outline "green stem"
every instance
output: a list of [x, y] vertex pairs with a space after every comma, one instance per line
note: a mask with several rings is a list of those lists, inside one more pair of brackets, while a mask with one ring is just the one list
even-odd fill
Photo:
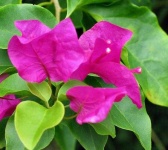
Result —
[[66, 120], [67, 120], [75, 118], [78, 114], [75, 114], [75, 115], [67, 117], [62, 118]]
[[61, 8], [58, 0], [52, 0], [53, 4], [54, 2], [55, 10], [55, 15], [58, 22], [60, 22], [60, 18]]
[[42, 7], [47, 5], [51, 5], [53, 3], [51, 2], [44, 2], [37, 4]]
[[152, 140], [155, 144], [158, 149], [159, 150], [166, 150], [166, 149], [161, 141], [153, 129], [152, 131]]

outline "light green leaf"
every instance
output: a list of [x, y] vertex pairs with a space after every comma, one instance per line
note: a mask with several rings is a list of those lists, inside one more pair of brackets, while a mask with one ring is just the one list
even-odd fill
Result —
[[62, 86], [59, 90], [58, 95], [58, 99], [61, 100], [67, 100], [66, 93], [68, 90], [69, 89], [75, 86], [83, 85], [87, 85], [85, 83], [77, 80], [71, 80], [69, 81]]
[[28, 86], [31, 93], [38, 97], [42, 100], [47, 102], [50, 98], [52, 93], [52, 91], [49, 85], [46, 81], [44, 81], [40, 83], [27, 83]]
[[126, 98], [120, 102], [113, 105], [112, 109], [110, 113], [111, 114], [114, 125], [115, 125], [120, 128], [128, 130], [133, 131], [137, 137], [144, 148], [146, 150], [151, 150], [151, 122], [149, 117], [145, 109], [145, 105], [144, 104], [143, 108], [139, 109], [133, 104], [132, 103], [130, 99]]
[[16, 130], [20, 139], [24, 145], [26, 147], [31, 150], [36, 146], [42, 135], [46, 130], [52, 128], [60, 123], [64, 115], [64, 107], [62, 103], [58, 101], [50, 108], [48, 109], [42, 106], [35, 102], [31, 101], [26, 101], [19, 104], [16, 109], [15, 116], [15, 124]]
[[[5, 132], [6, 142], [6, 150], [25, 150], [25, 148], [21, 141], [20, 140], [17, 134], [14, 124], [14, 116], [12, 116], [8, 121]], [[44, 148], [50, 143], [54, 136], [55, 130], [56, 129], [52, 128], [47, 130], [46, 130], [43, 134], [40, 140], [37, 145], [34, 149], [35, 150], [40, 150]]]
[[112, 2], [117, 0], [67, 0], [67, 17], [69, 17], [74, 11], [76, 9], [80, 7], [88, 4], [99, 3]]
[[167, 34], [162, 31], [158, 24], [156, 16], [148, 9], [144, 7], [136, 7], [135, 5], [131, 5], [128, 1], [124, 0], [126, 1], [116, 2], [115, 4], [108, 6], [92, 5], [85, 7], [85, 11], [91, 15], [95, 19], [98, 21], [102, 20], [106, 20], [118, 25], [129, 29], [133, 31], [133, 37], [130, 42], [127, 43], [126, 47], [128, 51], [128, 58], [131, 69], [132, 68], [140, 66], [142, 67], [142, 74], [136, 76], [145, 94], [149, 100], [153, 103], [164, 106], [168, 106], [168, 91], [167, 93], [168, 85], [168, 76], [167, 78], [168, 72], [168, 38]]
[[62, 150], [75, 150], [76, 143], [76, 139], [75, 138], [67, 126], [61, 123], [60, 125], [59, 123], [59, 125], [55, 127], [55, 136], [56, 142], [60, 148]]
[[28, 86], [27, 85], [25, 81], [16, 73], [16, 74], [11, 75], [3, 81], [0, 84], [0, 96], [3, 96], [7, 94], [13, 93], [17, 93], [28, 94], [29, 92]]
[[[13, 35], [19, 34], [19, 31], [15, 28], [14, 23], [14, 21], [18, 20], [35, 19], [42, 21], [45, 24], [50, 27], [54, 27], [55, 23], [56, 25], [56, 20], [53, 14], [51, 13], [46, 9], [36, 5], [26, 4], [11, 5], [13, 4], [9, 5], [7, 5], [5, 6], [0, 8], [0, 44], [0, 48], [5, 49], [7, 48], [8, 43], [10, 39]], [[16, 15], [13, 15], [14, 14]]]
[[0, 6], [2, 6], [10, 4], [21, 4], [21, 1], [23, 0], [0, 0]]
[[70, 129], [72, 133], [82, 146], [87, 150], [104, 150], [105, 145], [107, 141], [108, 136], [100, 135], [95, 132], [95, 131], [90, 125], [86, 124], [82, 125], [78, 125], [75, 120], [69, 120], [68, 122], [67, 120], [67, 125]]
[[116, 136], [115, 127], [113, 123], [112, 117], [110, 113], [107, 118], [103, 121], [99, 123], [94, 124], [90, 124], [95, 130], [98, 134], [103, 135], [109, 135], [113, 138]]

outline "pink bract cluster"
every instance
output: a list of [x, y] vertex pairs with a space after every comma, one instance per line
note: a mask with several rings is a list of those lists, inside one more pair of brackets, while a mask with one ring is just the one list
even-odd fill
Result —
[[132, 70], [121, 64], [120, 61], [121, 52], [124, 45], [129, 41], [132, 36], [132, 32], [131, 31], [112, 24], [106, 21], [102, 21], [96, 24], [89, 30], [83, 33], [79, 39], [78, 39], [73, 22], [68, 18], [61, 22], [52, 29], [49, 28], [39, 21], [35, 20], [17, 21], [15, 22], [15, 26], [21, 31], [22, 35], [20, 36], [13, 36], [9, 43], [8, 49], [8, 53], [11, 61], [18, 71], [19, 75], [25, 80], [29, 82], [41, 82], [47, 78], [54, 82], [61, 81], [66, 82], [71, 79], [84, 80], [89, 73], [93, 73], [99, 76], [107, 83], [114, 84], [117, 88], [96, 88], [89, 86], [75, 86], [67, 91], [67, 96], [70, 101], [70, 108], [77, 113], [77, 121], [79, 124], [86, 123], [95, 123], [103, 121], [107, 116], [114, 102], [120, 101], [126, 94], [138, 108], [142, 107], [139, 87], [133, 73], [140, 73], [142, 68], [136, 68]]

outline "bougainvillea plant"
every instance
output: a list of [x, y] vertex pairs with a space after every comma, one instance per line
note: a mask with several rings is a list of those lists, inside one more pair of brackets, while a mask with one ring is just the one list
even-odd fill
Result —
[[[166, 49], [166, 34], [160, 29], [156, 18], [148, 8], [134, 5], [128, 0], [66, 0], [37, 1], [34, 5], [25, 3], [18, 0], [9, 0], [5, 1], [0, 1], [0, 149], [15, 150], [37, 150], [49, 148], [63, 150], [76, 150], [79, 143], [85, 150], [104, 150], [110, 137], [117, 138], [116, 127], [131, 131], [135, 134], [141, 145], [146, 150], [151, 150], [151, 132], [152, 132], [150, 119], [146, 111], [145, 98], [157, 105], [168, 106], [167, 93], [167, 72], [166, 68], [168, 64], [165, 55], [160, 53], [161, 49]], [[157, 69], [163, 73], [153, 75]], [[150, 35], [145, 33], [150, 31]], [[160, 59], [165, 60], [160, 63]], [[130, 149], [134, 148], [130, 144]]]

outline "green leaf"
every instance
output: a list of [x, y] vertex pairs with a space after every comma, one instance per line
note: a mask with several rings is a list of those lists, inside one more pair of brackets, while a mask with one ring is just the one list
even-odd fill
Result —
[[0, 59], [1, 57], [0, 62], [0, 67], [3, 66], [12, 66], [11, 61], [9, 59], [8, 55], [7, 50], [4, 50], [0, 49]]
[[28, 92], [29, 90], [26, 82], [16, 73], [16, 74], [11, 75], [3, 81], [0, 84], [0, 95], [1, 97], [7, 94], [14, 93], [18, 93], [19, 95], [22, 91], [23, 94], [26, 94], [30, 93]]
[[76, 145], [76, 140], [75, 138], [67, 126], [62, 123], [60, 124], [59, 125], [55, 127], [55, 136], [56, 142], [60, 148], [62, 150], [74, 150]]
[[[21, 141], [20, 140], [17, 134], [14, 124], [14, 116], [12, 116], [8, 121], [5, 132], [6, 142], [6, 150], [25, 150], [25, 148]], [[42, 136], [36, 147], [35, 146], [34, 150], [40, 150], [44, 148], [50, 143], [54, 136], [55, 130], [56, 129], [53, 128], [46, 130]]]
[[0, 149], [6, 146], [5, 136], [5, 132], [6, 124], [8, 119], [6, 118], [4, 118], [4, 119], [0, 121]]
[[16, 130], [20, 139], [26, 148], [31, 149], [32, 149], [36, 146], [42, 135], [46, 130], [52, 128], [60, 123], [64, 115], [64, 107], [62, 103], [58, 101], [52, 107], [48, 109], [42, 106], [35, 102], [31, 101], [26, 101], [19, 104], [16, 109], [15, 116], [15, 124]]
[[4, 73], [16, 72], [15, 71], [17, 70], [13, 67], [9, 66], [0, 66], [0, 75]]
[[95, 130], [98, 134], [103, 135], [109, 135], [113, 138], [116, 136], [115, 127], [113, 123], [112, 117], [110, 113], [107, 118], [103, 121], [99, 123], [94, 124], [90, 124]]
[[75, 120], [69, 120], [68, 122], [67, 120], [67, 125], [70, 129], [72, 133], [83, 147], [87, 150], [104, 150], [105, 145], [107, 141], [108, 136], [100, 135], [95, 132], [95, 131], [90, 125], [86, 124], [82, 125], [78, 125]]
[[8, 121], [7, 124], [5, 131], [6, 146], [6, 150], [24, 150], [24, 146], [20, 140], [15, 129], [14, 122], [14, 116], [11, 116]]
[[62, 86], [59, 90], [58, 95], [58, 99], [61, 100], [67, 100], [66, 93], [68, 90], [69, 89], [75, 86], [82, 85], [87, 85], [85, 83], [77, 80], [71, 80], [69, 81]]
[[163, 32], [161, 28], [159, 27], [157, 19], [155, 15], [148, 9], [144, 7], [137, 7], [133, 5], [126, 1], [122, 1], [108, 6], [92, 5], [85, 7], [85, 11], [91, 15], [95, 19], [98, 21], [102, 20], [106, 20], [118, 25], [129, 29], [133, 31], [133, 37], [130, 42], [127, 43], [126, 47], [128, 51], [128, 56], [130, 67], [133, 68], [138, 66], [142, 66], [142, 73], [136, 76], [145, 94], [149, 100], [153, 103], [164, 106], [168, 106], [168, 91], [167, 93], [168, 85], [168, 76], [167, 78], [168, 70], [168, 58], [167, 60], [168, 54], [168, 38], [167, 34]]
[[34, 149], [35, 150], [41, 150], [48, 146], [50, 144], [54, 137], [55, 132], [55, 128], [49, 128], [51, 129], [47, 129], [46, 132], [45, 130], [41, 138], [40, 139], [40, 140]]
[[[56, 24], [56, 20], [53, 14], [51, 13], [46, 9], [36, 5], [26, 4], [11, 5], [13, 4], [9, 5], [7, 5], [3, 7], [0, 8], [0, 44], [0, 48], [5, 49], [6, 49], [9, 41], [11, 37], [17, 34], [19, 34], [19, 31], [15, 28], [14, 23], [14, 21], [18, 20], [35, 19], [42, 21], [43, 23], [52, 28]], [[13, 15], [14, 14], [16, 15]]]
[[27, 83], [28, 86], [31, 93], [38, 97], [42, 100], [47, 102], [50, 98], [52, 93], [52, 91], [49, 85], [46, 81], [44, 81], [40, 83]]
[[21, 4], [21, 1], [23, 0], [0, 0], [0, 6], [2, 6], [10, 4]]
[[145, 105], [144, 104], [143, 108], [139, 109], [133, 104], [132, 103], [130, 99], [126, 98], [120, 102], [113, 105], [112, 109], [110, 113], [111, 114], [114, 125], [115, 125], [120, 128], [128, 130], [133, 131], [137, 137], [144, 148], [146, 150], [150, 150], [151, 148], [151, 122], [149, 117], [145, 109]]
[[73, 1], [71, 0], [67, 0], [67, 17], [69, 17], [74, 11], [76, 9], [80, 7], [88, 4], [97, 3], [102, 3], [116, 1], [114, 0], [73, 0]]

